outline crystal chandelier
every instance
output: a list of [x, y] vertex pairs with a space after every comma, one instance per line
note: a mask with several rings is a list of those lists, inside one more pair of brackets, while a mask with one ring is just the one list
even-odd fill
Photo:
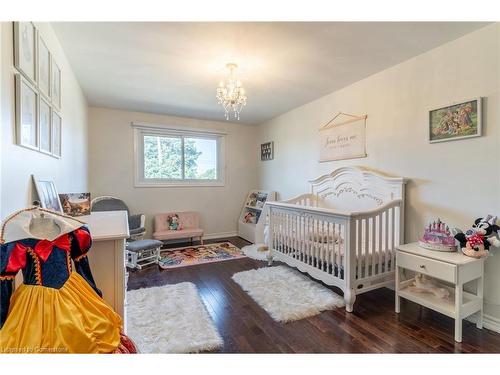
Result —
[[220, 82], [218, 87], [216, 96], [218, 103], [222, 105], [225, 111], [225, 117], [228, 121], [232, 112], [235, 119], [240, 120], [240, 113], [242, 109], [246, 104], [247, 97], [246, 97], [244, 88], [242, 86], [241, 81], [236, 78], [235, 72], [237, 65], [233, 63], [230, 63], [226, 65], [229, 71], [229, 76], [227, 79]]

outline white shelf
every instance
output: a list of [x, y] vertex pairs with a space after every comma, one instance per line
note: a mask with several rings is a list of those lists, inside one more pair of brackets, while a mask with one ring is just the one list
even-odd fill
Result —
[[477, 310], [482, 302], [481, 298], [467, 292], [463, 291], [462, 305], [464, 312], [463, 317], [457, 317], [455, 311], [455, 302], [454, 289], [444, 285], [438, 285], [441, 287], [447, 289], [450, 293], [449, 298], [440, 298], [431, 293], [424, 293], [412, 291], [407, 286], [399, 291], [399, 296], [416, 303], [453, 318], [462, 318], [468, 316], [468, 311], [477, 311]]
[[[256, 201], [263, 202], [263, 206], [267, 201], [274, 201], [276, 197], [276, 193], [273, 191], [269, 191], [257, 189], [251, 191], [247, 194], [238, 222], [238, 235], [243, 238], [255, 244], [256, 234], [255, 234], [258, 229], [263, 230], [262, 223], [258, 223], [265, 219], [265, 214], [263, 211], [263, 207], [254, 206], [247, 204], [250, 202]], [[245, 223], [244, 218], [249, 212], [253, 214], [256, 219], [256, 223], [246, 222]], [[266, 195], [266, 200], [260, 200], [256, 199], [258, 195]]]

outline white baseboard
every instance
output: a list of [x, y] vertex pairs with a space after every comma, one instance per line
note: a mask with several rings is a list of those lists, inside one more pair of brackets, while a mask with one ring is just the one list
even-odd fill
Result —
[[[495, 332], [500, 333], [500, 319], [494, 317], [486, 314], [484, 314], [483, 317], [483, 328], [485, 328]], [[477, 321], [477, 316], [474, 314], [465, 319], [469, 321], [475, 324]]]
[[203, 236], [203, 239], [206, 240], [222, 238], [233, 237], [238, 236], [238, 232], [237, 231], [233, 231], [231, 232], [224, 232], [207, 234]]

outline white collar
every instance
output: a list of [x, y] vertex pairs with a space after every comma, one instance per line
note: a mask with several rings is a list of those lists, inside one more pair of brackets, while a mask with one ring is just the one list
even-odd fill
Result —
[[[69, 233], [85, 225], [82, 221], [58, 212], [57, 212], [35, 206], [27, 209], [20, 210], [12, 214], [4, 220], [0, 229], [0, 243], [7, 243], [27, 239], [36, 239], [52, 241], [64, 234]], [[30, 225], [33, 218], [39, 218], [42, 217], [53, 219], [55, 223], [60, 229], [60, 231], [55, 237], [49, 235], [45, 236], [41, 235], [36, 236], [30, 232]]]

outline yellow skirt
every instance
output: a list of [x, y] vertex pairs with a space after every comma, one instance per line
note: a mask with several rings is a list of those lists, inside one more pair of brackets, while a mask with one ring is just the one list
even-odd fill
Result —
[[5, 323], [0, 332], [0, 353], [109, 353], [114, 351], [120, 343], [120, 333], [122, 326], [121, 318], [89, 285], [79, 274], [73, 272], [61, 289], [56, 289], [42, 286], [22, 285], [12, 295], [9, 312]]

